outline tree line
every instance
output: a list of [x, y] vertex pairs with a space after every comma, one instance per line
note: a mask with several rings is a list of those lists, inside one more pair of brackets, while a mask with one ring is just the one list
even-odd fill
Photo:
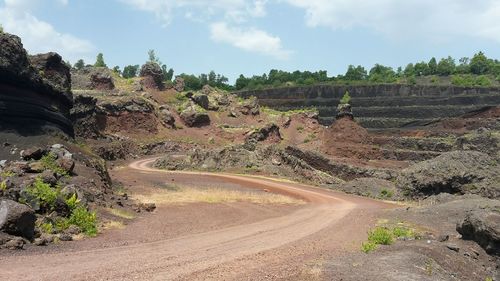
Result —
[[[432, 76], [431, 82], [438, 76], [452, 76], [451, 83], [456, 85], [469, 86], [487, 86], [491, 85], [490, 77], [492, 76], [500, 82], [500, 60], [488, 58], [483, 52], [478, 52], [472, 58], [464, 57], [457, 61], [450, 56], [438, 60], [433, 57], [427, 62], [423, 61], [409, 64], [405, 67], [394, 68], [380, 64], [375, 64], [369, 71], [360, 65], [349, 65], [345, 74], [329, 77], [326, 71], [322, 70], [314, 72], [306, 71], [298, 71], [290, 72], [273, 69], [268, 73], [247, 77], [240, 75], [233, 85], [229, 84], [228, 78], [211, 70], [208, 74], [195, 75], [183, 73], [176, 76], [184, 79], [187, 90], [200, 90], [205, 84], [227, 90], [250, 90], [275, 87], [290, 86], [312, 85], [320, 83], [334, 82], [345, 83], [355, 82], [368, 83], [394, 83], [401, 82], [411, 84], [415, 84], [418, 77]], [[157, 63], [162, 69], [165, 83], [171, 83], [174, 78], [174, 70], [164, 65], [156, 55], [154, 50], [149, 50], [148, 55], [148, 62]], [[140, 69], [140, 65], [126, 65], [122, 71], [118, 65], [112, 68], [114, 72], [126, 79], [136, 77]], [[81, 69], [86, 66], [107, 67], [102, 52], [96, 56], [96, 62], [92, 65], [88, 65], [81, 59], [74, 64], [74, 69]]]

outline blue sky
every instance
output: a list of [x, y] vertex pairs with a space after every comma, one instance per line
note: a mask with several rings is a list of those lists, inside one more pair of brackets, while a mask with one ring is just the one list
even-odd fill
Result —
[[210, 0], [0, 0], [0, 22], [6, 31], [19, 35], [30, 53], [56, 51], [73, 63], [79, 58], [84, 58], [86, 62], [93, 63], [97, 53], [103, 52], [107, 66], [141, 64], [147, 59], [147, 50], [154, 49], [161, 60], [179, 74], [183, 72], [198, 74], [214, 70], [227, 76], [233, 81], [240, 74], [248, 75], [267, 73], [270, 69], [295, 70], [327, 70], [330, 75], [343, 74], [349, 64], [362, 65], [369, 69], [373, 64], [378, 63], [395, 67], [422, 60], [428, 61], [433, 55], [438, 58], [450, 55], [456, 58], [470, 56], [482, 49], [489, 57], [500, 58], [500, 0], [404, 0]]

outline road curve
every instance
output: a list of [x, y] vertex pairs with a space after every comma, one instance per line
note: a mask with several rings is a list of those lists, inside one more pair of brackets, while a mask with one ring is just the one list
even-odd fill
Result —
[[[50, 254], [0, 257], [0, 280], [167, 280], [180, 279], [191, 274], [244, 257], [253, 255], [291, 243], [314, 234], [337, 223], [354, 210], [363, 208], [376, 209], [387, 208], [391, 205], [377, 201], [333, 192], [305, 185], [276, 181], [268, 179], [228, 174], [218, 174], [194, 172], [174, 172], [203, 178], [206, 182], [214, 179], [237, 183], [244, 183], [248, 186], [301, 198], [309, 203], [296, 211], [280, 217], [177, 238], [126, 246]], [[144, 159], [130, 164], [127, 172], [140, 174], [140, 178], [172, 172], [155, 169], [149, 166], [155, 159]]]

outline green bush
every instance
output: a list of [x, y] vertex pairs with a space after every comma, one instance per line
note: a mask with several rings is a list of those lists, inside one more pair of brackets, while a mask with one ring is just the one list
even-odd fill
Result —
[[394, 237], [399, 238], [407, 238], [405, 239], [411, 238], [415, 238], [416, 236], [416, 234], [414, 230], [407, 227], [402, 226], [398, 226], [393, 228], [392, 232], [394, 236]]
[[61, 175], [66, 176], [68, 175], [66, 170], [65, 170], [56, 162], [57, 158], [57, 155], [51, 152], [41, 158], [41, 162], [44, 169], [48, 169], [51, 170], [56, 173]]
[[378, 246], [377, 244], [369, 241], [367, 242], [362, 243], [361, 249], [364, 253], [368, 253], [376, 249]]
[[58, 198], [59, 192], [57, 188], [51, 188], [50, 184], [46, 183], [40, 178], [36, 178], [35, 182], [26, 191], [27, 193], [40, 201], [40, 204], [52, 210], [55, 206], [57, 198]]
[[89, 236], [95, 236], [97, 233], [97, 218], [95, 212], [89, 212], [86, 208], [82, 206], [78, 206], [73, 210], [71, 215], [68, 220], [68, 224], [78, 226], [82, 231], [84, 233]]
[[393, 191], [386, 189], [382, 189], [380, 192], [380, 198], [392, 198], [394, 194], [393, 195]]
[[340, 101], [340, 104], [349, 104], [351, 99], [351, 97], [348, 91], [346, 91], [344, 95]]
[[376, 228], [368, 233], [368, 241], [376, 244], [385, 245], [389, 245], [393, 243], [394, 239], [393, 233], [388, 228], [384, 227], [376, 227]]
[[478, 86], [482, 86], [487, 87], [492, 85], [492, 83], [490, 79], [486, 76], [484, 75], [480, 75], [482, 76], [478, 76], [475, 80], [475, 85]]
[[66, 205], [70, 208], [69, 209], [73, 211], [73, 210], [77, 208], [80, 202], [79, 198], [78, 200], [76, 194], [73, 194], [71, 197], [65, 200]]

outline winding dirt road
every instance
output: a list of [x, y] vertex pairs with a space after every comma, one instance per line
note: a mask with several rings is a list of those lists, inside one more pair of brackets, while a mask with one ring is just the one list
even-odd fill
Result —
[[[350, 243], [363, 237], [370, 222], [369, 215], [392, 206], [378, 201], [352, 196], [294, 183], [288, 183], [261, 178], [235, 175], [188, 172], [175, 172], [179, 177], [202, 180], [206, 182], [214, 181], [240, 184], [248, 188], [264, 189], [301, 198], [309, 203], [282, 216], [195, 234], [190, 234], [175, 238], [124, 246], [116, 246], [103, 249], [69, 250], [53, 253], [12, 256], [0, 255], [0, 280], [185, 280], [202, 279], [229, 280], [236, 276], [236, 271], [244, 272], [246, 270], [265, 272], [261, 262], [287, 263], [285, 254], [281, 254], [282, 249], [299, 249], [310, 256], [322, 251], [310, 246], [318, 241], [334, 238], [337, 244]], [[147, 159], [131, 163], [124, 173], [139, 179], [155, 178], [160, 179], [174, 173], [155, 169], [149, 166], [154, 159]], [[273, 253], [271, 258], [258, 258], [266, 253]], [[252, 274], [256, 280], [262, 278]]]

